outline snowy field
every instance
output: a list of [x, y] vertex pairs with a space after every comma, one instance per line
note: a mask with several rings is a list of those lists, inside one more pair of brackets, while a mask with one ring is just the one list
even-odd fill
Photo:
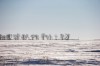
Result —
[[0, 43], [0, 66], [100, 66], [100, 41], [94, 40], [96, 41], [90, 40], [1, 40]]

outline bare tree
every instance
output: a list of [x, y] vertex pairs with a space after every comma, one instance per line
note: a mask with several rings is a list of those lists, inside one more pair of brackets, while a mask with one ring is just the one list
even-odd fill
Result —
[[29, 37], [27, 33], [26, 35], [26, 39], [27, 41]]
[[12, 34], [7, 34], [6, 37], [7, 40], [11, 40], [12, 38]]
[[13, 39], [16, 40], [17, 40], [17, 38], [16, 34], [13, 34]]
[[36, 40], [39, 40], [39, 35], [36, 34], [35, 36]]
[[64, 40], [64, 36], [65, 35], [61, 34], [60, 35], [61, 40]]
[[28, 34], [22, 34], [21, 36], [22, 40], [27, 40], [28, 38]]
[[6, 36], [4, 35], [2, 35], [2, 40], [6, 40]]
[[48, 41], [49, 40], [49, 36], [47, 35], [45, 35], [45, 37]]
[[56, 36], [55, 34], [55, 40], [59, 39], [58, 38], [57, 34]]
[[14, 41], [15, 40], [19, 40], [20, 38], [20, 34], [16, 33], [18, 34], [13, 34]]
[[34, 41], [35, 36], [33, 33], [31, 36], [32, 41], [33, 39]]
[[65, 40], [69, 40], [70, 36], [70, 34], [65, 34]]
[[17, 33], [16, 37], [18, 41], [20, 38], [20, 34]]
[[0, 40], [2, 40], [2, 34], [0, 34]]
[[52, 40], [52, 37], [50, 33], [49, 36], [49, 40]]
[[22, 40], [25, 40], [25, 34], [22, 34], [21, 36]]
[[42, 40], [46, 40], [44, 39], [49, 40], [49, 35], [47, 35], [44, 33], [42, 33], [41, 36]]
[[42, 33], [41, 36], [42, 40], [46, 39], [45, 38], [45, 33]]

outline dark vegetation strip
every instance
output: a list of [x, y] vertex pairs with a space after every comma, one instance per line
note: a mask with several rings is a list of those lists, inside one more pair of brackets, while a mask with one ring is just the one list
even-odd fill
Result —
[[[83, 65], [87, 64], [94, 65], [100, 65], [100, 61], [94, 60], [96, 59], [83, 60], [62, 60], [54, 59], [56, 60], [44, 59], [30, 59], [23, 61], [16, 60], [14, 59], [15, 60], [9, 59], [5, 59], [6, 63], [4, 62], [5, 63], [0, 63], [2, 65], [14, 65], [18, 64], [27, 65], [31, 65], [29, 64], [33, 65], [37, 64], [42, 65]], [[2, 62], [1, 60], [0, 62]], [[3, 59], [3, 61], [4, 61], [4, 60]]]
[[92, 50], [90, 51], [84, 51], [87, 52], [100, 52], [100, 50]]

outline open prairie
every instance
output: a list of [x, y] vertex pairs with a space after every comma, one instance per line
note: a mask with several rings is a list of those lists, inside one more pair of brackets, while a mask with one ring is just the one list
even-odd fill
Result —
[[100, 66], [100, 41], [98, 40], [1, 40], [0, 43], [0, 66]]

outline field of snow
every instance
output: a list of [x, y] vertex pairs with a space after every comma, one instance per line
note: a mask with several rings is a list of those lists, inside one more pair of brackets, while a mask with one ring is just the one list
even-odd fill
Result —
[[98, 41], [94, 40], [96, 41], [90, 40], [0, 40], [0, 66], [100, 66], [100, 43], [99, 39]]

